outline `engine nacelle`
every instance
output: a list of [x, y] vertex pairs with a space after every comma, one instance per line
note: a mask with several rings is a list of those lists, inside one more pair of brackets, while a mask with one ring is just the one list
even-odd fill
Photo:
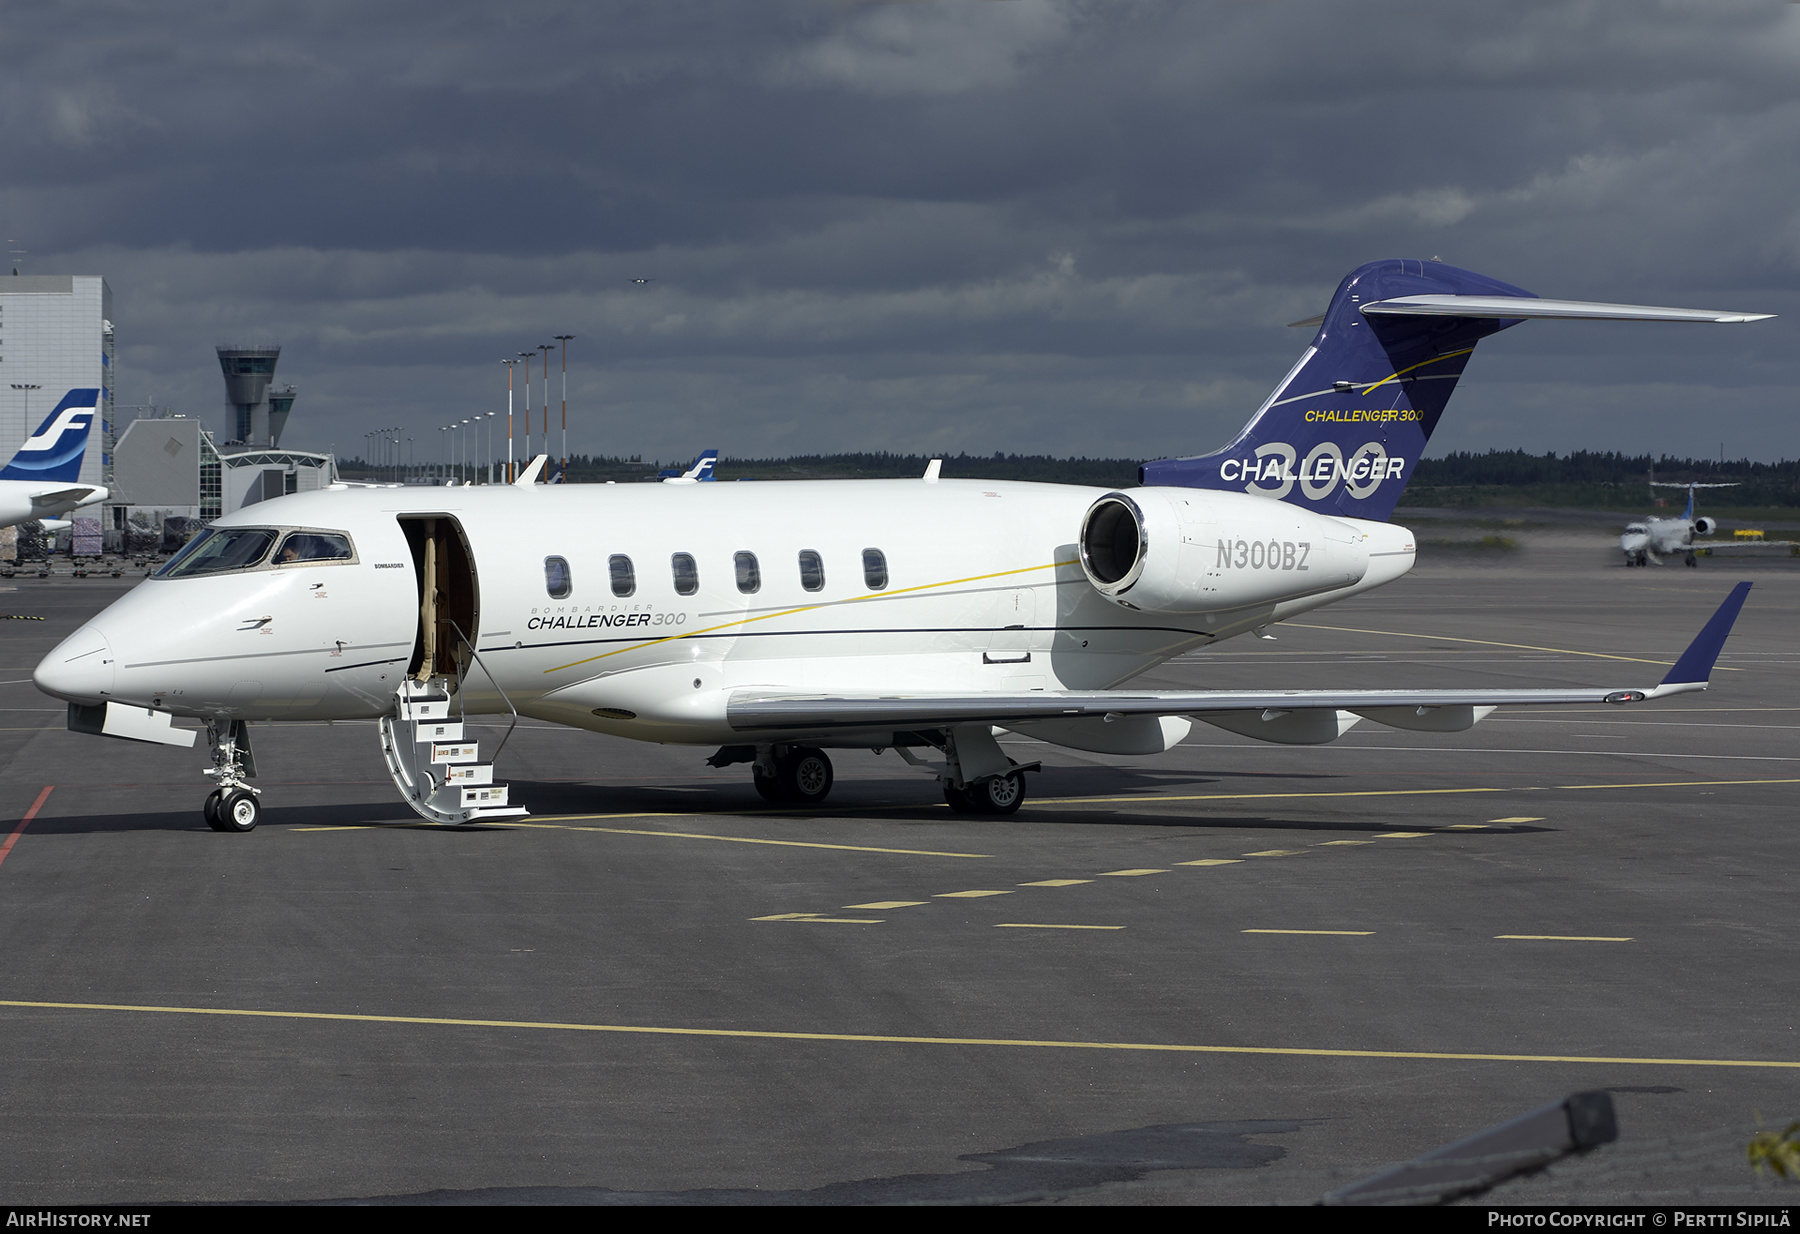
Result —
[[1078, 540], [1083, 567], [1093, 587], [1117, 605], [1143, 611], [1181, 613], [1222, 611], [1298, 598], [1354, 585], [1364, 577], [1370, 561], [1365, 535], [1345, 523], [1294, 506], [1246, 494], [1173, 487], [1148, 487], [1100, 497], [1085, 515]]
[[1715, 520], [1705, 517], [1701, 517], [1694, 520], [1693, 525], [1693, 534], [1702, 536], [1710, 535], [1717, 530], [1718, 525]]

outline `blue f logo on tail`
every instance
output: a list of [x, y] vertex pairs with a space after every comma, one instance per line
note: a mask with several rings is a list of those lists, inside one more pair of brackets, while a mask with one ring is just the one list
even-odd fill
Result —
[[70, 390], [0, 473], [0, 480], [73, 482], [77, 480], [93, 420], [97, 414], [100, 390], [90, 388]]

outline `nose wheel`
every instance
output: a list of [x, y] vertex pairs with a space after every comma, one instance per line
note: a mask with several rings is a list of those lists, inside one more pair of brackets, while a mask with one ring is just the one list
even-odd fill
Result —
[[260, 821], [261, 807], [256, 795], [248, 789], [223, 790], [216, 789], [206, 797], [203, 809], [205, 819], [211, 829], [221, 832], [247, 832], [253, 830]]
[[249, 832], [260, 822], [261, 809], [257, 791], [243, 781], [255, 775], [254, 755], [251, 751], [247, 724], [241, 720], [214, 720], [208, 722], [207, 731], [214, 766], [204, 773], [215, 780], [218, 786], [207, 796], [203, 805], [203, 816], [210, 829], [221, 832]]

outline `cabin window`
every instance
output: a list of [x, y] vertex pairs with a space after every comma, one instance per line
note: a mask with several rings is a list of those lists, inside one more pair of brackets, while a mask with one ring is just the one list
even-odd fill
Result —
[[571, 573], [566, 559], [558, 556], [544, 558], [545, 581], [547, 593], [551, 599], [565, 599], [570, 595], [572, 588]]
[[752, 552], [740, 551], [734, 554], [735, 579], [738, 590], [744, 594], [755, 594], [760, 588], [760, 571], [756, 556]]
[[815, 592], [822, 590], [825, 582], [824, 570], [821, 555], [815, 550], [801, 550], [798, 555], [800, 577], [803, 588], [808, 591]]
[[289, 533], [282, 541], [273, 559], [275, 565], [329, 561], [347, 561], [352, 559], [353, 553], [348, 537], [337, 533], [308, 531]]
[[697, 567], [693, 555], [685, 553], [672, 554], [671, 562], [674, 585], [676, 593], [683, 596], [696, 594], [699, 586]]
[[272, 529], [235, 529], [209, 528], [193, 539], [156, 574], [161, 578], [192, 577], [253, 568], [262, 563], [278, 534]]
[[865, 585], [869, 590], [876, 591], [885, 589], [888, 583], [888, 574], [885, 556], [881, 550], [870, 548], [862, 552]]
[[629, 556], [614, 554], [609, 559], [609, 569], [613, 594], [617, 597], [624, 598], [632, 596], [635, 591], [635, 579], [633, 566]]

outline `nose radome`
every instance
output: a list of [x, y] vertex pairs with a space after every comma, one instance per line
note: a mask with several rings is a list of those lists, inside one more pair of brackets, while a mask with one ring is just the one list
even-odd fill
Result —
[[33, 674], [34, 684], [43, 692], [68, 701], [95, 703], [105, 701], [112, 691], [115, 677], [115, 667], [112, 649], [103, 633], [91, 624], [76, 631], [42, 659]]

